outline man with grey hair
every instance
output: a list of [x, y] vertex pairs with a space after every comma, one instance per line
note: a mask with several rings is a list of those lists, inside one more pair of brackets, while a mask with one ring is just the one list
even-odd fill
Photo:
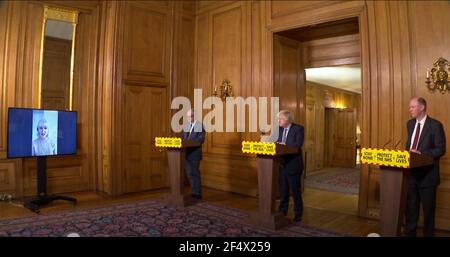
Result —
[[[185, 158], [186, 162], [186, 171], [189, 182], [191, 187], [192, 197], [201, 200], [201, 181], [199, 168], [202, 157], [202, 147], [201, 145], [198, 147], [190, 147], [186, 149], [186, 154]], [[190, 109], [186, 115], [189, 121], [183, 129], [181, 136], [184, 140], [185, 139], [197, 141], [203, 144], [205, 139], [205, 131], [200, 121], [195, 119], [194, 110]]]
[[434, 163], [430, 165], [411, 169], [411, 174], [409, 177], [409, 181], [405, 217], [405, 232], [407, 236], [416, 236], [416, 230], [419, 217], [420, 204], [422, 203], [424, 221], [423, 232], [424, 236], [433, 236], [435, 224], [436, 190], [440, 182], [440, 175], [439, 160], [445, 154], [446, 148], [446, 142], [444, 129], [442, 123], [434, 119], [427, 115], [427, 103], [425, 99], [421, 97], [412, 97], [409, 103], [409, 111], [412, 118], [407, 123], [407, 127], [408, 137], [406, 145], [406, 149], [414, 153], [430, 156], [434, 159]]
[[296, 154], [290, 154], [281, 156], [280, 161], [279, 179], [280, 199], [279, 211], [286, 215], [287, 215], [289, 202], [289, 191], [291, 191], [294, 199], [294, 222], [298, 222], [301, 221], [303, 210], [303, 204], [300, 187], [300, 179], [304, 168], [301, 147], [303, 146], [304, 138], [304, 127], [300, 125], [293, 123], [294, 120], [293, 113], [287, 110], [283, 110], [278, 113], [279, 133], [279, 137], [276, 143], [297, 148], [300, 152]]

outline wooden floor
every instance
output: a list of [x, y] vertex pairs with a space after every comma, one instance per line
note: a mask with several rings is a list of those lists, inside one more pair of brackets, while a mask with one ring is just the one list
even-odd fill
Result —
[[305, 191], [303, 195], [303, 198], [306, 206], [322, 210], [326, 210], [335, 212], [348, 214], [353, 215], [357, 215], [358, 211], [358, 196], [354, 195], [332, 192], [309, 188], [305, 188]]
[[[307, 225], [350, 235], [355, 236], [366, 236], [370, 233], [374, 232], [378, 232], [378, 221], [358, 217], [356, 214], [357, 208], [357, 196], [340, 194], [307, 188], [304, 193], [304, 203], [305, 207], [302, 222]], [[167, 190], [159, 190], [150, 192], [130, 194], [118, 197], [104, 196], [94, 192], [84, 192], [68, 194], [77, 198], [79, 203], [76, 207], [68, 203], [62, 202], [56, 202], [41, 210], [41, 214], [44, 214], [56, 211], [80, 209], [105, 205], [121, 203], [126, 203], [140, 200], [161, 198]], [[203, 200], [233, 208], [249, 211], [257, 209], [257, 198], [205, 188], [203, 190]], [[20, 206], [19, 202], [12, 201], [13, 203], [0, 202], [0, 219], [29, 216], [37, 215]], [[442, 232], [438, 232], [437, 236], [450, 236], [450, 233]], [[288, 216], [293, 217], [291, 204]]]

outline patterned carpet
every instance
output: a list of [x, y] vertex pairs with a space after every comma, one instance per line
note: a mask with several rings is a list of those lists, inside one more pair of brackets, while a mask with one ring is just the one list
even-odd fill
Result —
[[83, 237], [193, 237], [227, 237], [231, 236], [242, 237], [276, 236], [289, 237], [323, 236], [327, 237], [346, 236], [332, 232], [310, 227], [300, 224], [294, 224], [276, 232], [259, 228], [242, 222], [248, 217], [246, 212], [240, 210], [228, 208], [208, 203], [202, 202], [184, 209], [163, 205], [159, 200], [148, 200], [134, 203], [122, 204], [72, 211], [65, 211], [30, 217], [0, 220], [0, 236], [25, 237], [62, 237], [74, 232]]
[[305, 180], [305, 187], [318, 189], [333, 192], [356, 195], [358, 194], [359, 190], [360, 170], [352, 168], [327, 168], [321, 170], [315, 174], [308, 175]]

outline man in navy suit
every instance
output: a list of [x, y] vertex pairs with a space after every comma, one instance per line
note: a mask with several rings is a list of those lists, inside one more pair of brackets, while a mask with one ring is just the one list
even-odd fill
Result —
[[[199, 169], [200, 162], [202, 158], [202, 149], [201, 145], [197, 147], [190, 147], [186, 149], [186, 171], [189, 182], [191, 187], [192, 197], [197, 199], [201, 199], [201, 181]], [[189, 122], [183, 129], [181, 137], [185, 139], [197, 141], [203, 144], [205, 139], [205, 131], [200, 121], [196, 120], [195, 119], [193, 110], [188, 110], [187, 115]]]
[[422, 204], [424, 219], [424, 226], [423, 228], [424, 236], [433, 236], [435, 224], [436, 190], [440, 182], [439, 167], [439, 160], [445, 154], [446, 148], [446, 142], [444, 129], [442, 123], [434, 119], [427, 115], [427, 104], [424, 98], [418, 97], [414, 97], [410, 100], [409, 107], [409, 111], [412, 119], [407, 122], [408, 139], [406, 145], [406, 149], [415, 153], [431, 156], [434, 160], [432, 165], [425, 166], [412, 169], [409, 179], [405, 218], [405, 232], [407, 236], [416, 236], [416, 230], [419, 217], [420, 204]]
[[304, 138], [304, 127], [300, 125], [293, 123], [293, 114], [289, 111], [283, 110], [278, 113], [279, 135], [277, 143], [292, 147], [299, 148], [299, 153], [295, 154], [283, 155], [280, 159], [279, 181], [280, 191], [280, 200], [279, 211], [287, 215], [289, 202], [289, 191], [291, 191], [294, 199], [294, 222], [301, 221], [303, 210], [303, 204], [300, 186], [300, 179], [304, 169], [301, 147], [303, 146]]

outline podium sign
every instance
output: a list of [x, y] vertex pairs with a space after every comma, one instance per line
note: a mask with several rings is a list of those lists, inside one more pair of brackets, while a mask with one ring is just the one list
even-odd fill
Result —
[[178, 137], [156, 137], [155, 140], [155, 146], [158, 147], [168, 147], [181, 148], [182, 146], [182, 138]]
[[405, 168], [409, 168], [410, 164], [410, 153], [407, 151], [392, 150], [384, 149], [362, 148], [361, 153], [361, 163], [366, 164], [383, 166], [394, 167]]
[[257, 154], [271, 155], [275, 155], [276, 153], [276, 145], [275, 143], [263, 142], [259, 142], [243, 141], [242, 144], [242, 152], [244, 153]]

